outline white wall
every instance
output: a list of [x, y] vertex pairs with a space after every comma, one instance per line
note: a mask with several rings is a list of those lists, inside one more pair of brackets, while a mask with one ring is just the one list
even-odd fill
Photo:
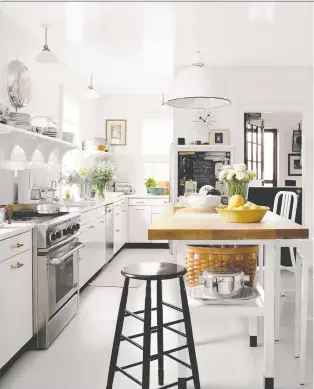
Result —
[[105, 137], [106, 125], [106, 119], [124, 119], [127, 121], [126, 140], [126, 146], [112, 146], [113, 152], [117, 154], [117, 158], [120, 165], [117, 179], [131, 181], [135, 186], [138, 193], [143, 191], [143, 162], [145, 160], [141, 154], [141, 122], [144, 115], [172, 115], [172, 111], [169, 107], [161, 106], [161, 97], [153, 95], [143, 96], [138, 96], [126, 95], [124, 96], [105, 96], [101, 98], [101, 108], [99, 118], [97, 134], [98, 137]]
[[262, 113], [262, 117], [264, 120], [264, 124], [265, 128], [274, 128], [278, 130], [278, 186], [285, 186], [285, 180], [296, 180], [296, 186], [302, 186], [302, 176], [288, 176], [288, 154], [292, 154], [292, 141], [293, 131], [298, 129], [298, 125], [302, 119], [302, 114], [297, 112], [275, 112], [273, 113]]
[[[13, 60], [18, 59], [25, 63], [29, 70], [32, 84], [32, 97], [28, 106], [19, 111], [29, 113], [32, 117], [37, 115], [48, 116], [54, 116], [59, 122], [61, 112], [60, 108], [61, 102], [60, 88], [62, 87], [63, 91], [77, 101], [80, 107], [80, 131], [83, 137], [87, 134], [92, 134], [96, 126], [95, 122], [97, 105], [93, 102], [86, 101], [84, 97], [87, 90], [87, 85], [77, 78], [73, 71], [61, 63], [51, 64], [43, 64], [37, 63], [34, 59], [42, 47], [36, 43], [34, 43], [25, 30], [19, 26], [0, 10], [0, 34], [1, 38], [0, 43], [1, 52], [0, 61], [0, 101], [11, 106], [9, 100], [7, 92], [7, 70], [9, 63]], [[11, 163], [6, 162], [4, 167], [14, 169], [20, 169], [24, 167], [22, 153], [13, 153]], [[53, 159], [51, 164], [45, 166], [46, 170], [55, 172], [60, 170], [60, 165], [57, 170]], [[37, 162], [32, 165], [37, 168], [40, 164], [41, 156], [38, 152], [34, 158]], [[30, 163], [26, 167], [32, 167]]]
[[[312, 181], [313, 153], [312, 104], [313, 76], [311, 68], [288, 68], [267, 68], [234, 68], [212, 68], [213, 76], [223, 78], [225, 89], [225, 95], [233, 101], [229, 107], [217, 109], [213, 111], [216, 115], [217, 128], [225, 128], [230, 129], [230, 143], [236, 147], [235, 158], [236, 162], [243, 162], [244, 156], [244, 112], [294, 112], [302, 114], [303, 134], [303, 176], [308, 178], [304, 186], [304, 209], [306, 209], [305, 218], [305, 223], [312, 226], [312, 212], [313, 208], [312, 201]], [[193, 120], [195, 115], [195, 110], [174, 109], [174, 139], [185, 137], [188, 142], [207, 139], [207, 135], [198, 133], [194, 126]], [[287, 142], [292, 142], [289, 134]]]

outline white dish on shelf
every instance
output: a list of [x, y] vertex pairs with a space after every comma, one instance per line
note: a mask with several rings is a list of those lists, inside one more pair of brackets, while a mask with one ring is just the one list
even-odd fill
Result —
[[187, 197], [188, 201], [188, 205], [192, 208], [199, 209], [215, 209], [217, 206], [221, 204], [221, 196], [211, 195], [207, 195], [196, 193]]

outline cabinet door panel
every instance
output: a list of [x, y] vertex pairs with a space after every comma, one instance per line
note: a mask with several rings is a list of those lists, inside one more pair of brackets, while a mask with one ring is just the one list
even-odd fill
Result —
[[0, 283], [1, 287], [0, 302], [1, 321], [0, 342], [0, 368], [14, 356], [31, 338], [33, 334], [33, 318], [32, 283], [32, 251], [28, 250], [0, 263]]
[[148, 238], [148, 229], [151, 224], [151, 206], [147, 206], [143, 205], [144, 206], [130, 206], [128, 212], [129, 210], [129, 243], [143, 243], [152, 242]]

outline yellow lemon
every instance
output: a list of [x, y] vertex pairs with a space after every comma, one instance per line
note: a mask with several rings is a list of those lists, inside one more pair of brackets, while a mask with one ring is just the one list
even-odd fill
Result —
[[242, 206], [244, 210], [245, 209], [250, 209], [251, 205], [251, 203], [247, 202], [249, 203], [246, 203]]
[[240, 195], [236, 195], [232, 196], [229, 200], [229, 207], [236, 207], [243, 206], [244, 204], [244, 200], [242, 196]]

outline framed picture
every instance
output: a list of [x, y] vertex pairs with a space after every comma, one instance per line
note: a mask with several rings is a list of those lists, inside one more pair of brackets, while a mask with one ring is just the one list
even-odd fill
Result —
[[229, 145], [230, 139], [230, 131], [227, 129], [213, 129], [209, 134], [209, 143], [212, 145]]
[[302, 163], [301, 154], [288, 154], [288, 176], [301, 176], [302, 174]]
[[109, 119], [111, 120], [106, 120], [106, 138], [108, 143], [112, 145], [126, 145], [126, 120], [113, 120]]
[[292, 152], [300, 153], [301, 152], [302, 144], [302, 134], [301, 130], [294, 130], [293, 133], [292, 148]]

